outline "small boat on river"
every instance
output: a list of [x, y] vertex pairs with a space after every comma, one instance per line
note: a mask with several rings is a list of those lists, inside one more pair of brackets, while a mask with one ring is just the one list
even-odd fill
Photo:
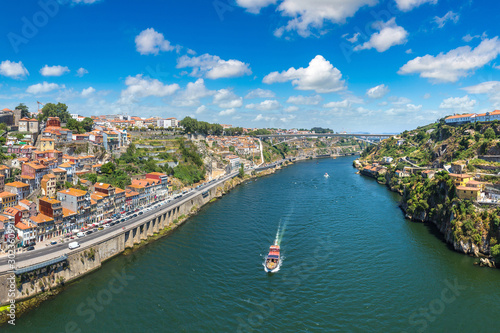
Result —
[[280, 264], [280, 246], [278, 245], [272, 245], [270, 248], [268, 255], [266, 256], [265, 265], [265, 271], [271, 273], [273, 273], [279, 270]]

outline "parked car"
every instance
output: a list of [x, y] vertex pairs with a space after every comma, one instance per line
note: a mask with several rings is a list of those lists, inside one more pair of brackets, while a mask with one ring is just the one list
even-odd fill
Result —
[[135, 212], [138, 212], [139, 210], [139, 208], [135, 209]]
[[80, 238], [85, 236], [85, 233], [81, 232], [79, 232], [78, 234], [77, 232], [77, 237], [79, 237]]
[[93, 233], [93, 231], [92, 230], [88, 230], [87, 232], [86, 230], [86, 235], [89, 235]]
[[137, 217], [137, 214], [133, 214], [132, 217]]
[[50, 244], [52, 245], [56, 245], [57, 243], [57, 241], [51, 241]]
[[137, 214], [141, 215], [143, 214], [143, 213], [142, 211]]
[[27, 251], [31, 251], [35, 249], [35, 247], [33, 246], [29, 246], [27, 249]]
[[103, 230], [104, 228], [103, 227], [99, 227], [98, 230]]

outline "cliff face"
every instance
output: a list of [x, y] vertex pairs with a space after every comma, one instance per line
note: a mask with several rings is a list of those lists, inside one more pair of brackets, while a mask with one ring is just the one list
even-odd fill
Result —
[[427, 180], [417, 177], [408, 183], [405, 189], [401, 203], [401, 207], [410, 220], [422, 222], [430, 222], [437, 226], [447, 242], [453, 245], [456, 251], [476, 256], [490, 254], [490, 246], [496, 245], [499, 234], [498, 226], [500, 221], [497, 211], [486, 210], [476, 206], [472, 202], [459, 200], [455, 194], [455, 188], [450, 178], [445, 172], [436, 175], [435, 179]]

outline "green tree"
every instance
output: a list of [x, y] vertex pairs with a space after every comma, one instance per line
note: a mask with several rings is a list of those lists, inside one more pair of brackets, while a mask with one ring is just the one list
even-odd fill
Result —
[[60, 121], [63, 123], [67, 123], [70, 118], [71, 120], [71, 116], [67, 110], [68, 108], [66, 104], [60, 102], [56, 104], [52, 103], [46, 103], [42, 109], [42, 112], [39, 116], [39, 121], [45, 121], [50, 117], [59, 117]]
[[244, 178], [245, 174], [244, 167], [242, 163], [240, 166], [238, 177], [240, 178]]
[[20, 109], [21, 111], [21, 118], [25, 118], [24, 117], [30, 118], [30, 114], [28, 106], [27, 107], [24, 103], [20, 103], [15, 109]]
[[108, 162], [101, 166], [101, 172], [106, 174], [108, 175], [112, 174], [115, 170], [116, 169], [116, 165], [115, 164], [111, 162]]
[[92, 173], [88, 175], [87, 178], [88, 180], [94, 184], [97, 182], [97, 174], [93, 173]]
[[495, 136], [495, 132], [491, 127], [487, 129], [486, 130], [484, 133], [484, 137], [489, 140], [494, 139], [496, 135]]
[[88, 132], [92, 131], [94, 123], [94, 122], [90, 117], [86, 117], [81, 123], [82, 128], [86, 131], [84, 132]]

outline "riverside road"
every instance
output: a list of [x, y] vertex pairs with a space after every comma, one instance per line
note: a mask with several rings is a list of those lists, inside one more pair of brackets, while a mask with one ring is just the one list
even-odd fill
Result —
[[[160, 207], [147, 211], [142, 214], [113, 226], [78, 239], [81, 248], [89, 247], [108, 239], [115, 237], [128, 231], [131, 227], [133, 228], [142, 224], [154, 217], [170, 210], [184, 203], [195, 196], [214, 187], [219, 185], [229, 179], [235, 177], [238, 173], [234, 172], [218, 180], [203, 185], [199, 188], [191, 190], [180, 198], [175, 199]], [[15, 258], [16, 268], [20, 268], [37, 264], [71, 253], [72, 251], [68, 249], [68, 242], [64, 242], [31, 251], [16, 254]], [[0, 274], [11, 270], [10, 266], [8, 263], [9, 258], [5, 254], [0, 260]]]

